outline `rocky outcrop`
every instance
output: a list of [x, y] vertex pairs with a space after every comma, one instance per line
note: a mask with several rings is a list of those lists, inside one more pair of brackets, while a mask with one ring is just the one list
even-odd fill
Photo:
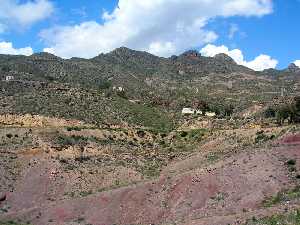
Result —
[[219, 61], [223, 62], [225, 64], [227, 63], [236, 64], [236, 63], [231, 57], [226, 54], [222, 53], [218, 54], [214, 57], [214, 58], [218, 60]]
[[292, 63], [288, 66], [287, 70], [288, 72], [295, 73], [300, 73], [300, 68], [293, 63]]
[[81, 126], [85, 124], [84, 123], [76, 120], [68, 120], [56, 118], [44, 117], [44, 116], [25, 114], [27, 115], [12, 115], [9, 114], [5, 115], [0, 115], [0, 125], [12, 126], [16, 125], [20, 125], [26, 127], [44, 127], [48, 126], [53, 127], [77, 126]]

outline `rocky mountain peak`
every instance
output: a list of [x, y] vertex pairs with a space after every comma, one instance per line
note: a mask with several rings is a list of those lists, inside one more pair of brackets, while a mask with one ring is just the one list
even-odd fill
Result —
[[288, 72], [292, 72], [293, 73], [298, 72], [296, 73], [300, 72], [300, 68], [293, 63], [292, 63], [288, 66], [287, 70]]
[[130, 49], [126, 47], [121, 47], [119, 48], [118, 48], [109, 53], [110, 55], [121, 56], [130, 56], [135, 54], [137, 52], [134, 50]]
[[198, 51], [194, 50], [189, 50], [185, 52], [181, 55], [179, 56], [183, 57], [192, 58], [197, 58], [201, 56], [201, 55]]
[[234, 60], [229, 56], [227, 54], [221, 53], [216, 55], [215, 54], [214, 58], [222, 62], [227, 63], [232, 63], [236, 64]]
[[41, 52], [39, 53], [35, 53], [30, 56], [30, 58], [37, 60], [56, 60], [60, 58], [58, 57], [53, 54], [45, 52]]

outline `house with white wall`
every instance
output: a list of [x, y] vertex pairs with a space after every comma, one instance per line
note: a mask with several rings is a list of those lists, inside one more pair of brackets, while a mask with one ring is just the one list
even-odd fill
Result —
[[[191, 108], [183, 108], [182, 111], [182, 115], [201, 115], [204, 113], [200, 110], [199, 110]], [[205, 116], [210, 117], [215, 117], [216, 115], [216, 113], [214, 112], [205, 112]]]
[[5, 81], [10, 81], [14, 80], [14, 76], [6, 76], [5, 79]]

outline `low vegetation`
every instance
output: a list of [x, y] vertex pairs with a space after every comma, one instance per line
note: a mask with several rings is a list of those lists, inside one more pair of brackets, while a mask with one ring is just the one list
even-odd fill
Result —
[[263, 202], [264, 207], [271, 207], [275, 205], [280, 203], [297, 199], [300, 199], [300, 186], [297, 186], [289, 190], [282, 191], [278, 193], [277, 194], [277, 195], [267, 199]]
[[258, 219], [254, 217], [245, 224], [243, 225], [299, 225], [300, 223], [300, 210], [296, 210], [285, 214], [281, 214], [270, 216], [272, 217], [267, 217], [260, 219]]
[[4, 222], [0, 221], [0, 225], [30, 225], [30, 223], [23, 223], [12, 221], [6, 221]]
[[265, 112], [265, 117], [268, 118], [276, 118], [277, 124], [280, 125], [285, 124], [283, 123], [287, 121], [290, 124], [295, 123], [299, 123], [300, 121], [300, 96], [297, 96], [291, 101], [287, 103], [281, 104], [277, 106], [269, 107]]

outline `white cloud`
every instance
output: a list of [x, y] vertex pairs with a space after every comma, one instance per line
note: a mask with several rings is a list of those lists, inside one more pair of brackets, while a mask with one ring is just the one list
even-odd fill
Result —
[[297, 60], [293, 63], [300, 68], [300, 60]]
[[33, 53], [33, 51], [31, 47], [20, 48], [18, 49], [14, 48], [12, 43], [10, 42], [0, 42], [0, 54], [17, 55], [32, 55]]
[[88, 21], [72, 26], [65, 26], [52, 28], [41, 32], [41, 37], [48, 45], [45, 51], [50, 51], [60, 56], [68, 58], [74, 56], [84, 57], [88, 58], [97, 55], [101, 52], [108, 52], [117, 47], [124, 46], [135, 49], [148, 51], [157, 55], [164, 56], [168, 56], [180, 53], [186, 49], [193, 48], [212, 42], [217, 39], [217, 34], [205, 28], [210, 19], [217, 17], [244, 16], [262, 16], [272, 12], [272, 0], [169, 0], [119, 0], [118, 5], [112, 13], [104, 12], [102, 16], [104, 22], [101, 24], [95, 21]]
[[267, 69], [273, 68], [277, 68], [276, 67], [278, 63], [278, 60], [270, 58], [272, 57], [267, 55], [262, 54], [258, 56], [253, 60], [245, 63], [245, 67], [246, 66], [253, 69], [253, 70], [260, 71]]
[[14, 27], [26, 27], [31, 25], [50, 16], [54, 10], [53, 4], [48, 0], [28, 0], [24, 3], [20, 3], [20, 1], [16, 0], [0, 0], [1, 4], [0, 9], [0, 27], [7, 27], [5, 28]]
[[237, 49], [229, 50], [228, 47], [224, 46], [225, 45], [220, 46], [216, 46], [211, 44], [209, 44], [200, 50], [201, 54], [205, 56], [212, 57], [220, 53], [222, 53], [226, 54], [232, 58], [237, 64], [242, 65], [243, 65], [256, 71], [261, 71], [265, 69], [275, 68], [277, 66], [278, 62], [276, 59], [272, 59], [270, 56], [262, 54], [256, 57], [254, 60], [250, 61], [246, 61], [243, 54], [241, 50]]

